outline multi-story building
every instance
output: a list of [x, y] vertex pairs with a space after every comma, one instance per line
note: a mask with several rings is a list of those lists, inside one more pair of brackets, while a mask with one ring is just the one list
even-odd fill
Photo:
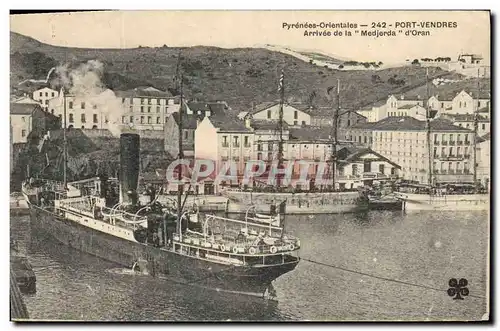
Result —
[[28, 135], [31, 131], [32, 125], [32, 117], [34, 110], [38, 108], [41, 109], [40, 105], [36, 104], [32, 104], [10, 103], [10, 124], [12, 128], [12, 143], [27, 143]]
[[[109, 123], [111, 118], [117, 124], [122, 113], [122, 108], [111, 90], [107, 90], [96, 96], [86, 95], [76, 95], [60, 92], [58, 97], [49, 100], [49, 112], [52, 114], [61, 118], [61, 126], [69, 128], [94, 129], [110, 129]], [[66, 123], [63, 117], [65, 107], [66, 109]]]
[[489, 189], [490, 188], [491, 180], [490, 170], [491, 168], [491, 156], [490, 152], [491, 148], [491, 134], [487, 133], [479, 138], [477, 142], [477, 152], [476, 157], [477, 169], [477, 179], [483, 185]]
[[[422, 183], [427, 183], [431, 173], [429, 167], [429, 152], [427, 142], [427, 134], [426, 121], [420, 121], [411, 117], [390, 117], [381, 121], [352, 127], [349, 136], [353, 138], [353, 142], [366, 146], [370, 146], [374, 150], [402, 167], [402, 175], [405, 179], [418, 181]], [[437, 182], [464, 181], [470, 180], [471, 169], [472, 139], [473, 132], [469, 129], [453, 125], [450, 121], [442, 119], [431, 120], [431, 155], [432, 161], [431, 165], [433, 170], [431, 179]]]
[[[164, 143], [166, 153], [167, 152], [174, 158], [178, 157], [179, 149], [179, 111], [170, 115], [167, 119], [165, 126]], [[185, 157], [190, 157], [194, 156], [195, 133], [198, 123], [202, 117], [194, 114], [184, 114], [182, 120], [182, 125], [183, 131], [182, 135], [183, 151]]]
[[[474, 114], [444, 114], [439, 118], [450, 120], [455, 125], [469, 129], [474, 130]], [[482, 136], [490, 132], [490, 119], [484, 116], [478, 114], [477, 118], [478, 126], [477, 132], [478, 136]]]
[[[205, 116], [198, 125], [195, 134], [195, 159], [201, 159], [213, 161], [215, 165], [215, 173], [219, 174], [227, 165], [228, 161], [233, 162], [237, 166], [238, 179], [233, 181], [225, 181], [221, 182], [221, 186], [230, 185], [238, 185], [242, 176], [246, 162], [251, 159], [254, 146], [254, 132], [241, 121], [237, 119], [226, 116]], [[211, 191], [213, 186], [213, 182], [208, 182], [203, 184], [210, 187], [206, 187], [199, 192], [207, 190]], [[219, 186], [215, 186], [215, 193], [219, 191]], [[227, 174], [229, 175], [229, 169]]]
[[144, 88], [137, 88], [125, 91], [115, 91], [116, 97], [120, 98], [123, 111], [121, 115], [121, 123], [137, 130], [162, 130], [167, 119], [171, 114], [179, 111], [180, 101], [178, 97], [173, 97], [169, 92], [161, 91], [152, 87]]
[[473, 114], [476, 110], [484, 116], [489, 117], [490, 101], [490, 91], [470, 92], [463, 90], [458, 93], [446, 92], [440, 95], [433, 96], [429, 100], [429, 104], [431, 109], [439, 111], [436, 116], [460, 114]]
[[49, 100], [54, 99], [52, 98], [57, 98], [59, 94], [59, 92], [48, 87], [44, 87], [42, 88], [37, 90], [33, 92], [33, 99], [38, 102], [39, 102], [43, 109], [46, 110], [49, 108]]
[[[346, 129], [354, 124], [367, 122], [367, 118], [357, 112], [350, 110], [342, 109], [338, 111], [338, 127], [337, 136], [339, 140], [344, 139], [346, 133]], [[334, 110], [330, 107], [320, 107], [311, 111], [311, 126], [318, 126], [331, 128], [330, 129], [331, 134], [333, 134], [333, 116]]]
[[[283, 106], [283, 120], [290, 126], [311, 125], [311, 113], [312, 107], [304, 104], [296, 103], [285, 103]], [[253, 109], [249, 112], [253, 119], [275, 121], [279, 119], [279, 112], [280, 104], [279, 100], [274, 102], [266, 102], [258, 105]]]
[[390, 95], [387, 100], [380, 101], [375, 103], [370, 107], [363, 109], [357, 111], [358, 114], [362, 115], [367, 118], [368, 122], [376, 122], [390, 116], [420, 116], [421, 111], [421, 107], [423, 107], [423, 101], [418, 95], [416, 98], [408, 99], [402, 94], [398, 99], [395, 95]]
[[190, 115], [194, 114], [199, 116], [202, 118], [206, 116], [211, 116], [216, 115], [223, 116], [232, 110], [226, 101], [219, 100], [219, 101], [208, 102], [198, 101], [190, 101], [185, 104], [186, 108], [186, 114]]
[[[254, 135], [254, 146], [252, 146], [252, 153], [251, 158], [255, 160], [262, 160], [269, 162], [278, 159], [278, 155], [280, 135], [278, 121], [274, 120], [266, 120], [252, 119], [247, 118], [245, 121], [245, 126], [253, 131]], [[283, 123], [282, 133], [283, 145], [283, 158], [286, 158], [288, 151], [288, 146], [286, 142], [289, 138], [290, 129], [286, 123]]]

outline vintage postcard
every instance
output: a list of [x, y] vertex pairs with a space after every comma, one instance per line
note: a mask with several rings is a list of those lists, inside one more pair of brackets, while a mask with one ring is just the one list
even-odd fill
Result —
[[490, 11], [322, 11], [101, 11], [10, 15], [10, 305], [12, 321], [367, 321], [490, 321], [490, 144], [491, 140]]

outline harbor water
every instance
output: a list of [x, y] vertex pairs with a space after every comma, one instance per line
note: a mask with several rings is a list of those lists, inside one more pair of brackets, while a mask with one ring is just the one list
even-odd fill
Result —
[[[142, 275], [135, 275], [122, 267], [49, 241], [41, 241], [30, 229], [28, 216], [11, 216], [11, 237], [18, 241], [19, 250], [26, 255], [33, 266], [37, 279], [37, 294], [24, 296], [30, 318], [39, 320], [134, 321], [250, 320], [254, 321], [283, 320], [336, 320], [341, 321], [380, 320], [476, 320], [484, 317], [488, 309], [487, 298], [489, 223], [487, 212], [428, 212], [405, 215], [401, 212], [373, 211], [359, 214], [288, 216], [285, 230], [301, 238], [301, 257], [321, 264], [302, 260], [295, 270], [282, 276], [274, 282], [277, 298], [272, 300], [228, 294], [176, 284]], [[465, 278], [468, 282], [469, 295], [462, 300], [455, 300], [446, 293], [450, 278]]]

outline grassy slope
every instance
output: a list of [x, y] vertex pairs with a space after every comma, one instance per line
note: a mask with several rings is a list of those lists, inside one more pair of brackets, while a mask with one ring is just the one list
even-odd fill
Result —
[[[318, 105], [329, 105], [325, 92], [327, 87], [335, 85], [339, 78], [341, 82], [342, 107], [354, 108], [361, 107], [384, 98], [389, 94], [404, 92], [425, 82], [425, 68], [405, 67], [374, 71], [338, 71], [315, 66], [285, 54], [257, 48], [235, 49], [223, 49], [212, 47], [197, 46], [182, 49], [183, 61], [187, 69], [185, 91], [187, 97], [210, 100], [224, 99], [236, 110], [247, 110], [252, 104], [278, 99], [277, 85], [280, 70], [284, 67], [286, 75], [286, 95], [289, 100], [306, 101], [313, 90], [317, 96], [314, 102]], [[163, 89], [172, 88], [179, 48], [92, 49], [85, 49], [58, 47], [44, 44], [27, 37], [11, 32], [11, 55], [15, 52], [25, 53], [40, 52], [54, 59], [59, 63], [76, 62], [97, 59], [105, 63], [106, 76], [105, 83], [112, 88], [132, 88], [138, 85], [151, 85]], [[16, 85], [19, 80], [17, 76], [21, 71], [26, 77], [32, 69], [22, 67], [12, 58], [11, 77], [11, 87]], [[397, 87], [386, 82], [393, 75], [405, 79], [406, 85]], [[431, 75], [448, 74], [440, 70], [434, 68], [429, 70]], [[374, 84], [371, 79], [373, 74], [379, 75], [382, 82]]]

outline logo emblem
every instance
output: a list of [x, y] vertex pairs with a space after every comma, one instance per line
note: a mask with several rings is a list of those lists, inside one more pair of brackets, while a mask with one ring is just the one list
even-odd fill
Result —
[[468, 283], [467, 279], [463, 278], [459, 280], [455, 279], [457, 278], [453, 278], [449, 280], [449, 284], [450, 288], [446, 291], [450, 297], [455, 297], [452, 299], [457, 300], [464, 300], [463, 296], [464, 297], [469, 295], [469, 291], [467, 287]]

